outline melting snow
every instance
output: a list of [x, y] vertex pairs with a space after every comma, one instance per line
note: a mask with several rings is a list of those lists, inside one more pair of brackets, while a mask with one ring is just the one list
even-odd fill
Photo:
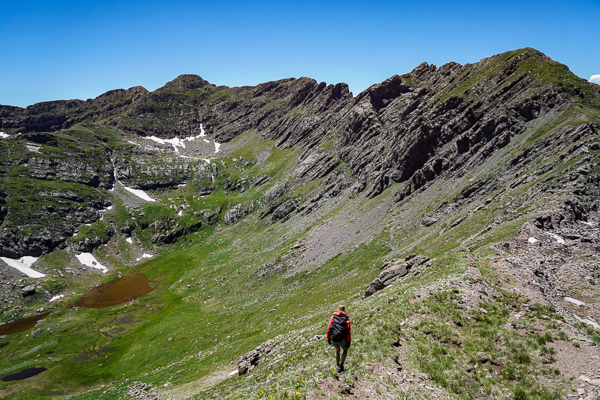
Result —
[[142, 257], [135, 259], [138, 261], [139, 261], [144, 258], [152, 258], [153, 256], [153, 255], [145, 253], [141, 256]]
[[7, 137], [11, 136], [3, 132], [0, 132], [0, 138], [9, 138]]
[[[153, 199], [143, 191], [142, 190], [130, 188], [123, 185], [124, 189], [130, 192], [136, 196], [141, 198], [147, 201], [154, 202], [156, 201]], [[114, 176], [114, 177], [113, 187], [107, 191], [114, 191], [117, 182], [119, 182], [117, 178], [117, 174], [116, 167], [113, 172]], [[106, 210], [111, 210], [113, 206], [111, 206]]]
[[596, 329], [596, 330], [600, 330], [600, 325], [590, 319], [585, 319], [581, 318], [576, 315], [574, 315], [576, 319], [589, 325]]
[[[162, 144], [168, 144], [172, 145], [175, 152], [179, 154], [179, 147], [185, 149], [186, 147], [185, 141], [193, 141], [202, 138], [205, 143], [210, 143], [210, 140], [206, 138], [206, 135], [204, 130], [202, 124], [200, 124], [200, 133], [199, 135], [187, 137], [182, 139], [180, 138], [165, 139], [159, 138], [155, 136], [150, 136], [144, 137], [144, 139], [151, 140], [157, 143]], [[221, 144], [215, 141], [215, 154], [219, 152]]]
[[554, 234], [555, 233], [546, 232], [546, 234], [547, 234], [553, 238], [560, 244], [564, 244], [566, 243], [565, 240], [558, 235]]
[[150, 202], [155, 202], [156, 200], [151, 198], [151, 197], [142, 190], [130, 188], [125, 186], [123, 186], [125, 190], [129, 191], [130, 192], [136, 196]]
[[82, 253], [76, 256], [76, 258], [83, 264], [90, 267], [98, 269], [102, 271], [102, 273], [106, 273], [108, 270], [108, 268], [100, 264], [91, 253]]
[[26, 144], [25, 147], [30, 151], [34, 153], [40, 153], [41, 145], [34, 144], [36, 145], [30, 144]]
[[529, 237], [528, 242], [532, 244], [533, 244], [539, 241], [539, 240], [533, 237]]
[[49, 300], [49, 302], [53, 302], [54, 301], [62, 298], [65, 297], [65, 296], [61, 294], [62, 295], [58, 295], [53, 297]]
[[31, 267], [39, 258], [29, 256], [25, 256], [18, 259], [13, 259], [5, 257], [0, 257], [5, 263], [32, 278], [41, 278], [45, 276], [45, 275], [32, 269]]
[[133, 244], [132, 238], [130, 237], [126, 239], [126, 242], [130, 244]]
[[584, 306], [585, 304], [585, 303], [579, 300], [572, 298], [568, 297], [564, 297], [564, 300], [568, 302], [572, 303], [578, 306]]

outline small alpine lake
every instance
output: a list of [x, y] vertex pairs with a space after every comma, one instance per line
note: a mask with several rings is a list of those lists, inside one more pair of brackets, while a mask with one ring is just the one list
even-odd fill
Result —
[[[94, 308], [99, 309], [128, 302], [153, 291], [153, 288], [149, 285], [151, 281], [146, 276], [140, 272], [135, 272], [123, 276], [91, 289], [78, 300], [69, 306], [68, 309], [79, 308]], [[19, 319], [0, 326], [0, 336], [5, 335], [9, 335], [26, 331], [32, 328], [42, 319], [51, 313], [46, 313]]]

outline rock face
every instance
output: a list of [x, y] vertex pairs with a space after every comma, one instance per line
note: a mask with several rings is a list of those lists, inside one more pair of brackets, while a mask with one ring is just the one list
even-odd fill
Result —
[[384, 289], [399, 278], [405, 276], [413, 268], [425, 265], [430, 262], [429, 258], [425, 256], [418, 256], [415, 254], [411, 254], [403, 260], [394, 260], [383, 264], [380, 268], [380, 275], [369, 284], [365, 290], [364, 297], [369, 297], [379, 291]]
[[202, 221], [198, 221], [185, 226], [176, 221], [163, 221], [159, 220], [150, 225], [150, 229], [154, 232], [151, 237], [152, 243], [171, 243], [181, 236], [198, 231], [202, 225]]
[[249, 214], [253, 212], [254, 208], [254, 204], [242, 205], [244, 204], [236, 204], [224, 214], [224, 222], [228, 225], [233, 225], [240, 221], [244, 217]]

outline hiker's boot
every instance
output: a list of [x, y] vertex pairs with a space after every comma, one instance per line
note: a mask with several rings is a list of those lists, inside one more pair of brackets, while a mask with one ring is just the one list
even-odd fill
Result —
[[341, 364], [337, 364], [337, 372], [339, 373], [343, 371], [343, 368]]

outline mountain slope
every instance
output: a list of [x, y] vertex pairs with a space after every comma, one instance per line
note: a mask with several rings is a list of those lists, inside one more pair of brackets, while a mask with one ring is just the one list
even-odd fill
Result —
[[[38, 286], [35, 296], [21, 297], [17, 283], [5, 290], [4, 322], [40, 307], [59, 311], [41, 320], [28, 337], [26, 332], [2, 338], [2, 367], [7, 374], [33, 365], [50, 369], [34, 378], [0, 385], [7, 398], [59, 397], [98, 388], [77, 398], [150, 398], [149, 387], [131, 380], [161, 385], [160, 396], [247, 398], [279, 397], [324, 398], [345, 390], [384, 399], [386, 391], [399, 398], [505, 398], [554, 398], [579, 385], [574, 379], [595, 369], [598, 313], [595, 280], [599, 278], [597, 211], [600, 90], [531, 48], [493, 56], [471, 65], [448, 64], [438, 68], [424, 63], [408, 74], [395, 76], [353, 97], [345, 84], [328, 85], [304, 77], [239, 88], [216, 87], [194, 75], [183, 75], [153, 93], [130, 89], [85, 102], [54, 103], [26, 109], [2, 107], [2, 130], [11, 136], [2, 140], [2, 257], [41, 256], [35, 266], [49, 277], [21, 282]], [[45, 303], [52, 295], [65, 294], [70, 302], [92, 285], [137, 269], [150, 278], [154, 291], [132, 303], [100, 310], [63, 310], [58, 303]], [[340, 377], [331, 370], [332, 354], [320, 338], [329, 314], [340, 301], [347, 304], [354, 326], [349, 373]], [[91, 252], [110, 269], [106, 278], [76, 262], [78, 252]], [[250, 366], [252, 376], [223, 380], [231, 370]], [[134, 196], [135, 190], [147, 190], [153, 202]], [[162, 254], [139, 265], [143, 253]], [[36, 355], [53, 350], [54, 354], [42, 363]], [[583, 307], [564, 299], [582, 299]]]

